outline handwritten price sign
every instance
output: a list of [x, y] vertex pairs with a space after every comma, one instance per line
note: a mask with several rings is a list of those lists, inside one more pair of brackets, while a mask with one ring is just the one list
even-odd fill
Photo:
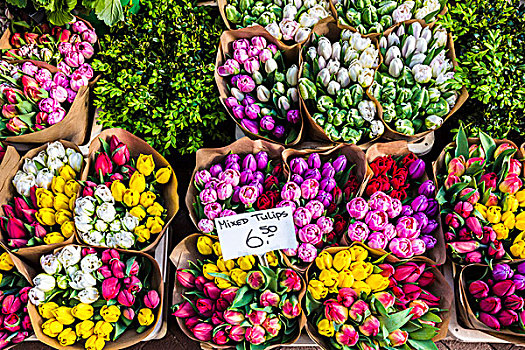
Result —
[[215, 226], [216, 226], [224, 260], [234, 259], [242, 256], [251, 255], [262, 255], [270, 251], [282, 249], [295, 248], [299, 245], [296, 238], [292, 209], [288, 207], [283, 207], [219, 218], [215, 218]]

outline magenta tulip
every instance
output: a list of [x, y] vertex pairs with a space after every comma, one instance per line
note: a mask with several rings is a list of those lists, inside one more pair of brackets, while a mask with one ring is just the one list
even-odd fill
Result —
[[105, 279], [102, 283], [102, 293], [103, 297], [105, 300], [109, 300], [113, 299], [119, 295], [120, 288], [120, 284], [118, 278], [114, 277], [112, 277]]

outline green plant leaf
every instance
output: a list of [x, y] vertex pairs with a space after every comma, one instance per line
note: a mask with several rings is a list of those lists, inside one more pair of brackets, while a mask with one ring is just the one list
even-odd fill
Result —
[[402, 328], [411, 318], [410, 312], [412, 308], [407, 309], [403, 310], [396, 313], [385, 316], [380, 316], [379, 319], [382, 324], [384, 324], [388, 331], [390, 333], [395, 330]]
[[98, 0], [95, 6], [95, 10], [97, 15], [100, 20], [103, 20], [106, 25], [111, 26], [115, 25], [116, 23], [124, 20], [123, 9], [120, 0]]
[[456, 142], [455, 157], [463, 156], [467, 160], [469, 156], [469, 150], [468, 139], [464, 130], [463, 126], [461, 126], [459, 130], [457, 135]]

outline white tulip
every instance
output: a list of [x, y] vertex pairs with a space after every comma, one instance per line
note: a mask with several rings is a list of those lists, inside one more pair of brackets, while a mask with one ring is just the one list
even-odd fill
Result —
[[411, 35], [406, 38], [405, 42], [401, 51], [404, 58], [406, 58], [412, 54], [415, 50], [416, 46], [416, 38], [413, 36]]
[[[415, 4], [413, 1], [406, 1], [395, 9], [392, 14], [392, 18], [394, 22], [395, 23], [399, 23], [405, 21], [406, 21], [412, 18], [412, 10]], [[400, 37], [402, 34], [397, 33]], [[402, 27], [404, 26], [400, 26], [400, 28]]]
[[265, 86], [261, 85], [259, 85], [256, 90], [257, 98], [260, 102], [266, 102], [269, 100], [270, 96], [270, 92]]
[[92, 287], [80, 291], [77, 296], [81, 303], [90, 304], [94, 303], [95, 302], [99, 299], [99, 293], [97, 289]]
[[403, 37], [401, 36], [405, 35], [405, 29], [404, 25], [400, 25], [397, 29], [396, 33], [398, 37]]
[[314, 61], [317, 56], [317, 50], [316, 48], [312, 46], [313, 47], [309, 47], [307, 51], [307, 55], [309, 56], [312, 61]]
[[105, 240], [105, 246], [112, 248], [119, 248], [115, 239], [114, 232], [108, 232], [110, 233], [106, 233]]
[[132, 247], [135, 241], [135, 239], [132, 233], [130, 232], [124, 231], [120, 231], [115, 233], [115, 239], [119, 248], [128, 249]]
[[345, 51], [343, 62], [346, 64], [355, 60], [359, 58], [359, 53], [355, 50], [351, 48], [350, 48]]
[[400, 45], [400, 41], [398, 35], [393, 32], [388, 35], [388, 47], [394, 46], [398, 46]]
[[61, 159], [65, 158], [66, 154], [66, 152], [64, 146], [58, 141], [56, 141], [52, 143], [49, 143], [46, 149], [46, 154], [47, 152], [48, 157]]
[[318, 21], [315, 17], [308, 13], [304, 12], [299, 16], [298, 21], [300, 27], [309, 28], [313, 27]]
[[57, 158], [49, 156], [47, 160], [47, 167], [49, 168], [51, 172], [57, 174], [59, 169], [66, 164], [59, 158]]
[[323, 56], [318, 56], [318, 66], [320, 70], [324, 69], [326, 66], [327, 62]]
[[46, 166], [47, 162], [47, 153], [44, 151], [40, 151], [36, 156], [32, 158], [33, 161], [38, 163], [43, 166]]
[[63, 289], [63, 290], [68, 288], [69, 286], [69, 277], [64, 275], [59, 275], [56, 279], [56, 283], [58, 287], [58, 288]]
[[425, 125], [429, 130], [433, 130], [439, 127], [444, 123], [443, 118], [440, 117], [435, 115], [429, 115], [425, 120]]
[[303, 6], [308, 9], [309, 8], [313, 7], [317, 4], [317, 0], [304, 0], [303, 2]]
[[104, 185], [106, 184], [102, 184], [97, 186], [94, 192], [94, 196], [100, 200], [104, 202], [114, 203], [115, 201], [113, 197], [112, 193], [108, 186]]
[[46, 297], [45, 292], [35, 287], [30, 289], [28, 293], [28, 297], [32, 304], [36, 306], [38, 306], [44, 302]]
[[121, 222], [120, 220], [116, 220], [112, 222], [111, 222], [109, 226], [109, 230], [113, 232], [115, 232], [121, 230]]
[[236, 98], [236, 100], [240, 102], [240, 101], [244, 100], [244, 94], [237, 88], [231, 88], [230, 92], [232, 96]]
[[359, 33], [353, 33], [349, 41], [350, 47], [360, 52], [371, 46], [372, 43], [370, 38], [366, 38], [362, 37]]
[[302, 0], [291, 0], [291, 2], [290, 3], [294, 5], [297, 9], [300, 9], [302, 6]]
[[122, 226], [128, 231], [133, 232], [135, 228], [139, 225], [139, 219], [128, 212], [126, 212], [126, 213], [122, 219], [121, 220]]
[[373, 120], [372, 122], [371, 120], [370, 131], [370, 137], [373, 138], [377, 137], [383, 134], [385, 129], [384, 125], [383, 124], [380, 120]]
[[327, 90], [328, 94], [332, 95], [336, 95], [341, 88], [341, 86], [338, 82], [334, 81], [330, 81], [330, 82], [328, 85]]
[[115, 220], [116, 216], [117, 215], [116, 210], [113, 204], [106, 202], [98, 206], [96, 210], [97, 217], [108, 223], [109, 223]]
[[86, 273], [80, 270], [79, 270], [72, 275], [71, 280], [69, 283], [70, 287], [76, 290], [81, 290], [86, 288], [93, 287], [96, 285], [96, 280], [90, 273]]
[[448, 104], [450, 109], [452, 109], [455, 105], [457, 101], [458, 95], [457, 93], [452, 94], [454, 95], [449, 96], [446, 100], [447, 104]]
[[364, 68], [361, 72], [358, 78], [358, 81], [360, 85], [364, 88], [368, 87], [373, 83], [374, 79], [375, 71], [369, 68]]
[[339, 62], [340, 60], [341, 54], [341, 50], [342, 48], [340, 42], [336, 42], [332, 44], [332, 52], [331, 59]]
[[38, 173], [36, 177], [36, 185], [40, 188], [48, 189], [51, 184], [54, 177], [54, 173], [53, 175], [47, 168], [42, 168]]
[[323, 56], [327, 62], [330, 58], [332, 54], [332, 46], [330, 41], [326, 38], [322, 36], [319, 40], [318, 45], [318, 51], [317, 51], [319, 56]]
[[62, 267], [61, 263], [60, 262], [55, 255], [51, 254], [47, 254], [49, 255], [45, 255], [41, 256], [40, 260], [40, 264], [45, 273], [50, 274], [48, 275], [53, 275], [61, 271]]
[[25, 173], [28, 173], [36, 175], [38, 172], [39, 171], [33, 160], [31, 159], [26, 158], [24, 161], [24, 163], [22, 169]]
[[82, 155], [82, 154], [75, 152], [73, 153], [68, 155], [68, 163], [74, 171], [79, 172], [82, 170], [82, 167], [84, 159]]
[[286, 75], [286, 80], [290, 87], [291, 86], [296, 86], [298, 83], [298, 72], [299, 70], [297, 65], [295, 64], [294, 64], [287, 70]]
[[331, 75], [332, 75], [336, 74], [339, 70], [340, 66], [340, 62], [337, 60], [330, 59], [327, 64], [326, 68], [329, 70], [330, 74]]
[[[108, 228], [108, 224], [104, 221], [100, 219], [96, 220], [94, 228], [94, 229], [100, 232], [105, 232]], [[93, 228], [89, 228], [88, 230], [85, 229], [79, 231], [87, 232]]]
[[265, 70], [267, 74], [269, 74], [275, 71], [278, 67], [277, 62], [272, 58], [265, 62]]
[[428, 42], [432, 39], [432, 35], [431, 31], [429, 27], [425, 27], [421, 32], [420, 38], [426, 39], [425, 40]]
[[435, 29], [433, 35], [436, 40], [435, 45], [439, 46], [437, 47], [445, 46], [447, 43], [448, 39], [448, 35], [446, 31], [443, 27], [438, 27], [440, 28]]
[[61, 249], [57, 256], [58, 259], [62, 264], [65, 268], [75, 265], [80, 262], [81, 256], [81, 248], [78, 246], [68, 245]]
[[348, 70], [344, 67], [339, 70], [336, 77], [337, 81], [341, 86], [342, 88], [346, 88], [350, 83], [350, 79]]
[[19, 194], [25, 197], [29, 197], [31, 188], [36, 185], [36, 179], [34, 175], [33, 174], [29, 174], [21, 173], [20, 176], [15, 177], [13, 180], [13, 184]]
[[418, 54], [413, 55], [411, 60], [408, 66], [410, 67], [408, 68], [413, 68], [414, 66], [418, 64], [422, 64], [426, 58], [426, 54], [420, 53], [416, 53]]
[[398, 46], [391, 46], [386, 52], [384, 60], [384, 63], [388, 66], [393, 59], [396, 58], [400, 58], [401, 56], [401, 52]]
[[366, 48], [361, 54], [359, 58], [359, 62], [362, 67], [365, 68], [372, 68], [378, 56], [378, 51], [371, 47]]
[[72, 265], [65, 268], [67, 276], [70, 278], [78, 271], [79, 271], [79, 266], [77, 265]]
[[425, 39], [421, 38], [418, 38], [416, 41], [415, 52], [418, 53], [426, 53], [426, 52], [428, 48], [428, 43]]
[[384, 36], [382, 36], [379, 42], [379, 47], [382, 49], [387, 49], [388, 45], [388, 41], [386, 37]]
[[330, 73], [328, 68], [324, 68], [318, 73], [317, 78], [317, 82], [321, 84], [322, 86], [327, 87], [330, 81]]
[[294, 20], [296, 15], [297, 15], [297, 8], [292, 4], [288, 4], [284, 7], [283, 12], [283, 18], [287, 19]]
[[104, 243], [104, 236], [101, 232], [94, 230], [92, 230], [88, 232], [81, 232], [81, 236], [82, 240], [86, 242], [87, 244], [99, 246], [106, 246]]
[[359, 101], [358, 108], [359, 112], [362, 118], [369, 122], [372, 122], [375, 118], [377, 112], [376, 107], [376, 106], [373, 101], [368, 100], [364, 100], [360, 102]]
[[33, 279], [33, 283], [35, 287], [45, 292], [47, 292], [51, 291], [55, 288], [56, 284], [56, 281], [54, 277], [48, 274], [44, 273], [40, 273], [35, 277]]
[[92, 197], [80, 197], [82, 198], [78, 198], [75, 202], [75, 214], [79, 215], [91, 216], [94, 214], [95, 210], [95, 205], [96, 199]]
[[391, 76], [396, 78], [400, 76], [404, 66], [402, 60], [399, 58], [395, 58], [390, 62], [389, 66], [389, 70], [388, 71]]
[[330, 15], [326, 9], [322, 6], [320, 5], [316, 5], [308, 10], [308, 14], [314, 18], [316, 19], [316, 23], [320, 20], [325, 18], [329, 16]]
[[344, 41], [348, 41], [350, 38], [353, 32], [348, 29], [344, 29], [341, 33], [340, 35], [342, 40]]
[[420, 23], [419, 22], [415, 22], [411, 24], [412, 34], [416, 39], [419, 39], [422, 29], [423, 29]]
[[287, 91], [287, 95], [288, 99], [294, 103], [297, 103], [299, 100], [299, 93], [297, 88], [293, 87], [294, 88], [289, 88]]
[[307, 39], [311, 32], [311, 28], [301, 27], [300, 27], [295, 34], [294, 38], [295, 42], [299, 43], [304, 41]]
[[349, 69], [348, 70], [349, 77], [353, 82], [357, 82], [358, 79], [363, 69], [360, 64], [356, 61], [355, 62], [355, 63], [350, 65]]
[[414, 76], [415, 81], [419, 83], [427, 83], [431, 80], [432, 76], [432, 70], [429, 65], [418, 64], [412, 68], [412, 73]]
[[282, 38], [282, 34], [280, 30], [279, 26], [276, 22], [272, 22], [265, 27], [266, 31], [267, 31], [274, 37], [279, 40], [283, 39]]

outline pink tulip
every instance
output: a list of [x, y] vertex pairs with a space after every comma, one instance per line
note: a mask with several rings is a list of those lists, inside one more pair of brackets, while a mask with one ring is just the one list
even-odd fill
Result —
[[6, 315], [3, 321], [3, 326], [8, 332], [13, 333], [21, 329], [21, 322], [20, 318], [17, 314], [11, 313], [13, 314]]
[[467, 200], [470, 203], [474, 205], [480, 200], [480, 195], [479, 191], [471, 188], [464, 188], [460, 193], [460, 197], [469, 196]]
[[272, 337], [277, 335], [281, 329], [282, 325], [278, 317], [272, 316], [271, 317], [267, 317], [264, 321], [262, 325], [266, 332], [272, 336]]
[[196, 314], [195, 310], [189, 302], [186, 301], [176, 306], [176, 310], [172, 314], [176, 317], [183, 318], [187, 318], [195, 316]]
[[274, 293], [269, 290], [265, 290], [260, 296], [260, 304], [263, 308], [264, 307], [270, 306], [277, 307], [280, 301], [280, 296], [276, 293]]
[[204, 317], [205, 318], [211, 317], [215, 311], [215, 307], [214, 302], [210, 299], [200, 298], [196, 301], [195, 306], [200, 316]]
[[352, 347], [352, 346], [356, 345], [359, 339], [359, 334], [356, 330], [352, 325], [345, 324], [340, 327], [340, 328], [336, 333], [335, 335], [336, 341], [340, 344], [344, 346], [348, 346]]
[[448, 167], [448, 172], [449, 176], [451, 174], [460, 177], [463, 175], [466, 169], [465, 164], [465, 160], [463, 156], [459, 156], [459, 157], [453, 159], [449, 162]]
[[227, 344], [229, 340], [228, 337], [227, 333], [223, 330], [220, 330], [214, 333], [212, 340], [214, 344], [222, 345]]
[[296, 317], [300, 315], [301, 311], [301, 307], [296, 296], [294, 294], [293, 296], [287, 299], [282, 302], [282, 312], [285, 317], [291, 319]]
[[10, 238], [14, 239], [18, 239], [23, 238], [27, 236], [27, 231], [24, 225], [23, 221], [17, 218], [12, 218], [8, 220], [7, 227], [7, 233], [9, 237]]
[[94, 44], [97, 42], [98, 38], [96, 33], [94, 30], [88, 29], [81, 33], [82, 39], [83, 40], [92, 44]]
[[366, 214], [365, 221], [371, 230], [376, 231], [380, 231], [384, 229], [386, 225], [389, 221], [388, 215], [385, 211], [377, 210], [373, 210], [375, 211], [370, 211]]
[[208, 282], [208, 280], [203, 276], [198, 276], [195, 280], [195, 286], [199, 291], [203, 291], [204, 287], [204, 284]]
[[130, 157], [130, 153], [128, 149], [127, 145], [123, 144], [124, 143], [119, 143], [111, 152], [112, 154], [111, 158], [116, 165], [121, 166], [129, 162]]
[[378, 301], [379, 300], [386, 310], [387, 309], [393, 306], [395, 302], [395, 298], [391, 293], [385, 292], [374, 293], [374, 295]]
[[236, 342], [240, 342], [244, 340], [245, 338], [245, 328], [239, 325], [235, 325], [230, 329], [229, 334], [230, 339], [231, 339]]
[[468, 218], [474, 209], [473, 205], [471, 203], [467, 202], [459, 202], [455, 205], [454, 210], [455, 212], [465, 219]]
[[460, 182], [460, 178], [459, 177], [452, 174], [449, 174], [446, 179], [444, 183], [444, 187], [448, 190], [449, 189], [455, 184]]
[[280, 272], [279, 275], [279, 283], [281, 287], [284, 287], [286, 292], [296, 291], [296, 292], [300, 290], [302, 286], [302, 282], [300, 276], [294, 270], [290, 269], [286, 269], [286, 270]]
[[130, 292], [139, 292], [142, 288], [142, 282], [135, 276], [130, 276], [132, 277], [127, 277], [123, 279], [123, 282], [126, 289]]
[[236, 296], [238, 289], [237, 287], [231, 287], [222, 291], [220, 297], [224, 299], [230, 304], [232, 303]]
[[247, 315], [248, 320], [254, 325], [262, 325], [265, 320], [267, 316], [267, 312], [263, 311], [255, 310], [251, 310]]
[[188, 272], [185, 270], [177, 270], [176, 275], [177, 280], [183, 287], [188, 288], [194, 288], [195, 286], [195, 277], [192, 273]]
[[70, 51], [65, 53], [64, 61], [68, 66], [73, 67], [78, 67], [85, 62], [85, 58], [80, 52], [74, 51]]
[[515, 174], [510, 174], [500, 183], [499, 188], [499, 190], [505, 193], [514, 194], [522, 187], [523, 183], [519, 176]]
[[[88, 42], [76, 42], [75, 45], [76, 50], [83, 55], [85, 59], [89, 59], [93, 56], [94, 52], [94, 49], [92, 45]], [[84, 63], [80, 63], [79, 65], [83, 64]]]
[[330, 299], [324, 302], [325, 309], [324, 310], [325, 318], [338, 324], [342, 324], [345, 323], [348, 317], [348, 309], [336, 301], [337, 300]]
[[6, 315], [10, 314], [15, 313], [22, 307], [22, 304], [20, 298], [15, 296], [16, 295], [8, 295], [3, 299], [2, 306], [2, 313]]
[[122, 316], [126, 319], [130, 321], [132, 321], [134, 319], [135, 315], [135, 313], [133, 309], [131, 308], [124, 308], [126, 309], [122, 310]]
[[102, 283], [102, 294], [104, 299], [106, 300], [110, 300], [115, 298], [119, 294], [120, 288], [120, 284], [118, 278], [112, 277], [105, 279]]
[[448, 243], [448, 244], [453, 251], [461, 254], [466, 253], [472, 252], [478, 249], [481, 245], [479, 242], [475, 241], [459, 241], [457, 242]]
[[23, 316], [21, 324], [22, 325], [22, 329], [27, 330], [33, 330], [31, 323], [31, 321], [29, 315], [27, 315], [27, 314]]
[[510, 159], [509, 168], [508, 174], [513, 174], [519, 176], [520, 176], [522, 169], [522, 165], [520, 161], [516, 159]]
[[112, 274], [117, 278], [121, 279], [125, 277], [125, 275], [126, 265], [122, 261], [115, 259], [110, 262], [110, 263]]
[[249, 272], [246, 278], [247, 284], [253, 289], [258, 290], [262, 288], [264, 286], [265, 282], [265, 278], [264, 274], [260, 271], [253, 271]]
[[337, 300], [337, 302], [347, 308], [351, 307], [354, 303], [358, 296], [354, 289], [350, 288], [341, 288], [338, 293]]
[[485, 181], [485, 185], [487, 189], [489, 188], [496, 189], [498, 177], [496, 173], [492, 172], [490, 173], [486, 173], [482, 175], [480, 179], [480, 183]]
[[368, 238], [367, 244], [370, 248], [375, 249], [385, 249], [388, 242], [388, 238], [384, 233], [380, 232], [372, 232]]
[[362, 242], [366, 241], [370, 231], [367, 225], [360, 221], [358, 221], [348, 226], [348, 239], [352, 241]]
[[98, 272], [102, 275], [104, 279], [107, 279], [113, 276], [110, 267], [106, 265], [105, 265], [101, 267], [96, 271]]
[[106, 153], [100, 153], [97, 157], [95, 161], [95, 172], [98, 176], [100, 173], [103, 177], [104, 176], [108, 174], [113, 172], [113, 166], [111, 161], [109, 157]]
[[213, 282], [209, 282], [205, 284], [203, 289], [206, 296], [207, 297], [213, 300], [217, 300], [220, 296], [221, 295], [221, 291]]
[[429, 311], [429, 307], [426, 302], [425, 302], [421, 300], [415, 300], [410, 302], [409, 307], [413, 308], [410, 312], [411, 315], [412, 313], [412, 319], [417, 319], [424, 315]]
[[244, 320], [245, 318], [243, 313], [237, 311], [231, 310], [225, 310], [223, 314], [224, 321], [232, 325], [237, 325], [241, 324]]
[[494, 153], [494, 158], [498, 158], [499, 155], [505, 151], [511, 149], [516, 149], [516, 147], [508, 143], [501, 143], [497, 148]]
[[377, 336], [379, 332], [380, 324], [379, 320], [374, 316], [371, 315], [366, 318], [363, 323], [359, 326], [359, 329], [363, 335], [370, 337], [374, 337]]
[[192, 332], [194, 335], [198, 340], [206, 342], [212, 340], [213, 330], [213, 326], [207, 323], [198, 323], [193, 327]]
[[392, 342], [389, 344], [393, 347], [397, 347], [403, 345], [407, 342], [409, 336], [408, 332], [404, 331], [398, 329], [392, 332], [388, 335], [388, 339]]
[[256, 345], [261, 344], [266, 340], [265, 337], [265, 330], [262, 326], [258, 325], [256, 325], [252, 327], [248, 327], [245, 332], [245, 339], [251, 344]]
[[[31, 287], [28, 286], [23, 288], [19, 291], [20, 302], [21, 300], [22, 304], [26, 304], [28, 300], [28, 294]], [[2, 300], [3, 296], [0, 296], [0, 300]]]
[[367, 303], [363, 300], [356, 300], [351, 306], [349, 310], [349, 317], [358, 322], [359, 323], [362, 319], [363, 315], [369, 310], [369, 307]]
[[400, 258], [406, 259], [411, 258], [414, 254], [412, 247], [411, 242], [408, 238], [394, 238], [389, 244], [389, 250], [396, 256]]
[[117, 300], [119, 303], [120, 304], [124, 306], [129, 307], [133, 306], [135, 302], [135, 297], [133, 294], [126, 290], [121, 290], [118, 295]]

